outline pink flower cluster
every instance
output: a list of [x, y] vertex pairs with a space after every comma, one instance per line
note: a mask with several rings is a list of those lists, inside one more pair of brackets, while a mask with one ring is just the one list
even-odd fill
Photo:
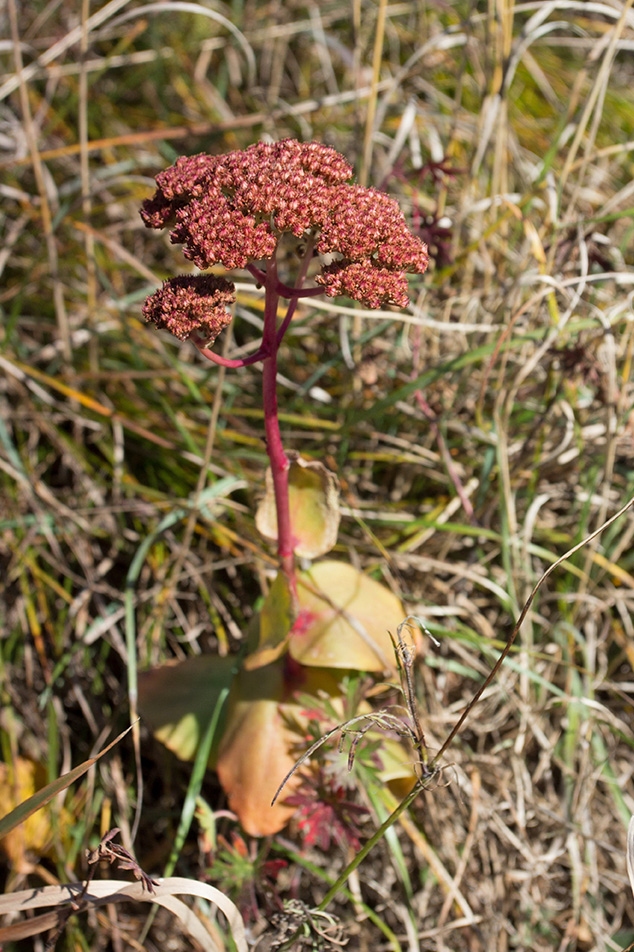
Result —
[[175, 164], [157, 176], [157, 190], [153, 198], [143, 203], [141, 216], [148, 227], [161, 228], [175, 220], [176, 224], [170, 236], [173, 243], [184, 243], [184, 255], [203, 270], [219, 262], [227, 269], [244, 268], [248, 263], [268, 258], [274, 254], [281, 232], [288, 231], [299, 237], [319, 224], [327, 215], [332, 189], [352, 176], [352, 169], [335, 150], [316, 143], [301, 144], [294, 139], [273, 144], [259, 143], [244, 150], [217, 156], [203, 154], [179, 158]]
[[[184, 244], [184, 254], [202, 270], [221, 263], [226, 269], [242, 268], [272, 258], [283, 232], [313, 240], [316, 252], [332, 259], [314, 278], [329, 296], [344, 294], [373, 309], [388, 304], [405, 306], [409, 303], [406, 273], [424, 273], [428, 262], [427, 246], [410, 232], [397, 202], [377, 190], [349, 184], [353, 170], [339, 153], [327, 146], [288, 139], [275, 143], [258, 143], [242, 151], [215, 156], [205, 154], [179, 158], [174, 165], [156, 176], [157, 190], [152, 198], [144, 202], [141, 214], [146, 226], [159, 229], [172, 224], [171, 242]], [[158, 304], [147, 307], [148, 319], [155, 319]], [[167, 304], [165, 286], [162, 300]]]
[[226, 307], [235, 301], [235, 287], [223, 278], [211, 275], [189, 276], [183, 275], [165, 281], [160, 289], [147, 299], [142, 310], [146, 321], [154, 323], [158, 329], [165, 328], [181, 340], [186, 340], [195, 330], [207, 346], [211, 345], [219, 333], [230, 323], [231, 316]]

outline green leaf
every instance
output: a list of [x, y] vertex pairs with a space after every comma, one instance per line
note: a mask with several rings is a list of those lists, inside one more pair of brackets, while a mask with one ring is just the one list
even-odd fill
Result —
[[245, 658], [244, 665], [246, 669], [251, 670], [262, 667], [271, 663], [281, 656], [286, 650], [288, 636], [294, 620], [295, 615], [292, 595], [287, 576], [280, 570], [271, 586], [259, 615], [259, 648]]
[[[141, 673], [139, 677], [139, 711], [157, 738], [180, 759], [189, 761], [194, 759], [222, 694], [232, 684], [236, 667], [236, 657], [230, 656], [203, 655], [190, 658], [183, 662], [167, 663]], [[209, 758], [210, 766], [214, 764], [218, 746], [218, 738], [222, 732], [222, 715]]]

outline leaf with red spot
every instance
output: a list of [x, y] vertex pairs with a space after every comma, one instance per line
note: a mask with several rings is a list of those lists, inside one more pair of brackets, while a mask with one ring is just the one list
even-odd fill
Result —
[[396, 666], [393, 648], [389, 632], [395, 633], [405, 614], [400, 600], [388, 589], [348, 564], [334, 561], [323, 561], [298, 577], [298, 598], [299, 612], [289, 637], [289, 651], [293, 658], [304, 665], [370, 671], [394, 670]]
[[294, 601], [286, 574], [280, 570], [270, 588], [257, 619], [258, 631], [258, 648], [247, 656], [244, 661], [244, 667], [249, 670], [259, 668], [274, 662], [286, 651], [288, 636], [295, 617]]

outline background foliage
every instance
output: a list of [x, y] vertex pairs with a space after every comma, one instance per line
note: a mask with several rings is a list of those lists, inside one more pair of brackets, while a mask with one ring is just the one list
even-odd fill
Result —
[[[143, 227], [137, 211], [157, 172], [181, 154], [242, 148], [264, 136], [314, 139], [337, 147], [355, 166], [359, 180], [394, 194], [435, 258], [408, 312], [368, 312], [329, 301], [301, 302], [282, 355], [282, 424], [288, 447], [327, 461], [342, 479], [345, 508], [335, 557], [359, 565], [396, 592], [438, 638], [419, 657], [420, 708], [430, 746], [438, 748], [500, 650], [522, 603], [545, 568], [634, 494], [633, 329], [634, 14], [631, 0], [527, 2], [291, 2], [252, 0], [192, 4], [122, 0], [18, 4], [9, 0], [0, 53], [1, 279], [0, 509], [2, 814], [37, 786], [90, 756], [129, 721], [136, 671], [170, 658], [236, 651], [248, 630], [251, 609], [271, 583], [272, 554], [254, 529], [254, 506], [264, 489], [265, 461], [257, 370], [224, 373], [140, 322], [141, 303], [163, 277], [183, 269], [176, 248]], [[552, 576], [540, 593], [515, 651], [456, 740], [439, 786], [426, 792], [349, 887], [338, 908], [349, 948], [484, 950], [620, 949], [634, 939], [634, 909], [626, 885], [624, 842], [632, 806], [633, 516], [627, 516]], [[116, 822], [146, 870], [161, 872], [170, 858], [191, 768], [173, 760], [142, 726], [138, 751], [125, 743], [21, 842], [4, 857], [8, 889], [82, 875], [81, 852]], [[278, 900], [292, 898], [314, 906], [353, 846], [303, 844], [298, 828], [273, 841], [244, 841], [229, 817], [211, 825], [204, 805], [222, 806], [214, 776], [208, 774], [193, 834], [178, 848], [179, 871], [223, 884], [270, 937], [287, 927]], [[243, 282], [226, 353], [248, 354], [262, 300]], [[75, 927], [64, 940], [74, 947], [110, 949], [115, 927], [105, 918], [88, 931]], [[367, 802], [358, 790], [350, 796], [372, 813], [361, 833], [379, 826], [391, 801]], [[165, 948], [160, 918], [146, 948]], [[138, 912], [118, 924], [138, 937]]]

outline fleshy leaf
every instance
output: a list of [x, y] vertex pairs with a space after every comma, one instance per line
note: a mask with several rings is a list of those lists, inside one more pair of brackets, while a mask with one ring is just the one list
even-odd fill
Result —
[[237, 814], [244, 831], [255, 836], [270, 835], [280, 830], [295, 811], [295, 807], [284, 804], [285, 797], [294, 792], [301, 780], [299, 772], [290, 779], [283, 793], [272, 808], [271, 801], [280, 783], [298, 759], [297, 745], [303, 742], [302, 725], [305, 720], [304, 707], [292, 696], [295, 689], [314, 695], [319, 691], [337, 693], [337, 683], [329, 672], [302, 669], [287, 657], [285, 660], [251, 671], [241, 671], [232, 689], [228, 705], [226, 725], [217, 761], [217, 770], [220, 781], [228, 797], [229, 808]]
[[[213, 714], [221, 692], [232, 683], [236, 666], [236, 658], [211, 655], [203, 655], [174, 663], [170, 662], [140, 673], [138, 707], [143, 720], [147, 722], [157, 739], [182, 760], [193, 760], [201, 740]], [[210, 766], [214, 765], [218, 747], [217, 738], [212, 747]], [[222, 731], [221, 726], [218, 731], [218, 737]]]
[[[298, 456], [291, 459], [289, 473], [289, 507], [295, 555], [313, 559], [328, 552], [336, 545], [340, 516], [338, 499], [339, 485], [336, 476], [319, 461], [307, 461]], [[271, 541], [277, 541], [277, 520], [272, 475], [269, 467], [266, 473], [266, 492], [258, 507], [256, 515], [256, 527], [263, 537]]]
[[414, 751], [402, 742], [387, 736], [383, 733], [369, 731], [368, 735], [379, 740], [378, 755], [381, 765], [379, 777], [382, 781], [389, 784], [395, 793], [404, 796], [410, 791], [417, 779], [414, 767], [415, 757]]
[[394, 670], [396, 666], [389, 630], [394, 634], [405, 615], [401, 601], [387, 588], [345, 563], [325, 560], [298, 577], [298, 595], [299, 613], [289, 637], [289, 652], [294, 659], [304, 665], [370, 671]]
[[276, 660], [286, 651], [288, 636], [294, 620], [295, 614], [292, 595], [287, 577], [284, 573], [280, 571], [272, 584], [259, 614], [259, 645], [256, 651], [250, 654], [245, 658], [244, 665], [245, 669], [251, 670], [265, 666]]

